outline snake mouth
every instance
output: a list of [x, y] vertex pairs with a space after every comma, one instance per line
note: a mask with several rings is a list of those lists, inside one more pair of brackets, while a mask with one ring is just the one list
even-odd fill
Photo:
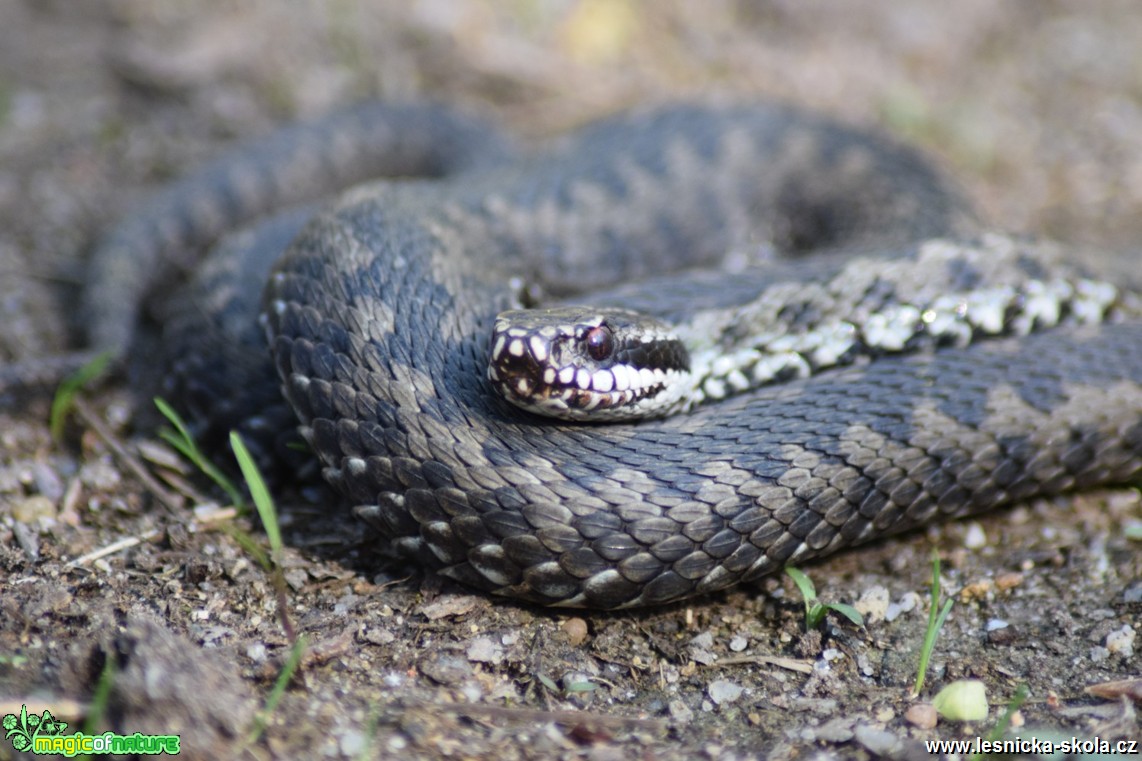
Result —
[[572, 363], [556, 369], [551, 363], [549, 353], [540, 353], [545, 359], [537, 358], [531, 347], [526, 347], [519, 356], [506, 351], [500, 352], [488, 366], [488, 377], [500, 394], [518, 406], [541, 415], [580, 420], [614, 420], [632, 416], [617, 414], [647, 399], [652, 399], [667, 391], [676, 372], [657, 369], [638, 369], [622, 364], [592, 370]]

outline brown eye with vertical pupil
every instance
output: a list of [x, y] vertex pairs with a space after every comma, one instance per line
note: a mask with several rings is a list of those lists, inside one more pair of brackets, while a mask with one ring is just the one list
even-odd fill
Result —
[[596, 361], [601, 361], [610, 357], [614, 349], [613, 335], [610, 329], [605, 326], [590, 328], [585, 337], [587, 351], [590, 357]]

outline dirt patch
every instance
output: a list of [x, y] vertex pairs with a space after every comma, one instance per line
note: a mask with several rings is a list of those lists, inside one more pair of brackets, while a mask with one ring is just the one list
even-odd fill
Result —
[[[59, 445], [47, 433], [45, 399], [0, 409], [0, 715], [24, 703], [80, 726], [107, 662], [116, 667], [105, 721], [123, 732], [181, 732], [190, 758], [295, 757], [701, 758], [914, 755], [922, 739], [971, 737], [990, 726], [1020, 683], [1030, 687], [1022, 734], [1139, 736], [1131, 706], [1091, 697], [1086, 686], [1142, 673], [1142, 656], [1112, 644], [1138, 629], [1142, 601], [1137, 492], [1117, 491], [1037, 503], [850, 552], [807, 568], [824, 600], [892, 604], [893, 620], [871, 615], [863, 630], [832, 619], [821, 633], [804, 634], [801, 605], [786, 579], [666, 608], [622, 614], [556, 612], [491, 600], [377, 557], [362, 527], [299, 496], [283, 507], [288, 618], [309, 645], [259, 740], [247, 741], [291, 649], [272, 581], [204, 499], [161, 500], [86, 423], [73, 423]], [[60, 349], [76, 340], [74, 304], [85, 253], [96, 234], [167, 179], [239, 137], [361, 97], [436, 97], [486, 113], [526, 136], [544, 136], [631, 104], [713, 91], [784, 98], [894, 131], [938, 155], [998, 225], [1061, 237], [1134, 278], [1142, 223], [1142, 22], [1133, 3], [932, 3], [710, 2], [424, 0], [414, 3], [126, 0], [13, 0], [0, 5], [0, 259], [1, 358], [26, 357]], [[943, 556], [945, 588], [959, 600], [937, 645], [926, 695], [958, 677], [982, 678], [994, 708], [984, 722], [922, 729], [904, 718], [925, 622], [931, 549]], [[125, 386], [103, 392], [92, 404], [114, 439], [133, 440], [138, 401]], [[122, 549], [77, 564], [76, 558], [119, 543]]]

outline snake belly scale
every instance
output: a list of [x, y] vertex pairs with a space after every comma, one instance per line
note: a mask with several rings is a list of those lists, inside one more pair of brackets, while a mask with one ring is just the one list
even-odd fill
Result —
[[[451, 578], [496, 594], [552, 605], [610, 608], [660, 603], [717, 590], [835, 550], [930, 522], [1054, 493], [1135, 478], [1142, 469], [1142, 324], [1126, 296], [1104, 322], [871, 361], [735, 396], [665, 419], [611, 425], [569, 424], [533, 416], [498, 398], [487, 378], [489, 339], [497, 313], [520, 306], [520, 281], [556, 297], [661, 312], [743, 305], [760, 291], [782, 301], [774, 311], [792, 326], [823, 311], [859, 308], [869, 297], [883, 303], [918, 276], [927, 289], [985, 287], [983, 267], [956, 256], [926, 274], [892, 276], [937, 241], [968, 251], [988, 247], [971, 211], [923, 159], [891, 141], [780, 105], [684, 106], [645, 111], [586, 128], [549, 153], [438, 180], [379, 182], [354, 188], [309, 221], [267, 278], [261, 317], [280, 385], [329, 481], [383, 536]], [[1018, 278], [1049, 280], [1058, 264], [1036, 244], [1015, 242], [1007, 263]], [[685, 276], [630, 297], [620, 285], [628, 280], [708, 266], [723, 274]], [[683, 302], [655, 308], [657, 297], [675, 290]], [[863, 258], [860, 278], [844, 270], [853, 254]], [[825, 297], [799, 299], [816, 281]]]

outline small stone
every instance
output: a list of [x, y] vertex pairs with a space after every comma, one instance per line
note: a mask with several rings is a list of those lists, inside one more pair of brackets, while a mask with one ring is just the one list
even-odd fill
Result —
[[931, 729], [935, 727], [938, 721], [938, 713], [933, 705], [926, 703], [920, 703], [912, 705], [908, 708], [904, 715], [905, 720], [914, 726], [923, 729]]
[[575, 617], [564, 620], [560, 627], [569, 644], [573, 647], [578, 647], [584, 643], [588, 636], [588, 626], [584, 619], [578, 617]]
[[36, 461], [32, 466], [34, 482], [39, 493], [53, 502], [57, 502], [63, 497], [65, 490], [63, 482], [55, 469], [45, 463]]
[[816, 730], [815, 734], [817, 740], [832, 743], [842, 743], [847, 742], [853, 738], [852, 719], [843, 717], [837, 717], [827, 722]]
[[419, 671], [438, 684], [445, 686], [456, 686], [473, 675], [472, 667], [468, 661], [453, 655], [441, 655], [435, 658], [426, 660], [419, 664]]
[[987, 621], [985, 625], [985, 631], [990, 632], [1009, 627], [1009, 623], [1001, 619], [994, 618]]
[[857, 742], [867, 750], [877, 756], [891, 757], [895, 755], [895, 751], [900, 744], [900, 739], [892, 733], [886, 730], [867, 725], [858, 725], [854, 730], [854, 736]]
[[708, 650], [712, 648], [714, 644], [714, 638], [712, 633], [708, 631], [699, 634], [692, 638], [689, 643], [692, 648], [704, 650]]
[[357, 730], [349, 729], [340, 737], [339, 744], [341, 752], [344, 757], [359, 757], [369, 744], [369, 740], [365, 734]]
[[20, 523], [29, 524], [37, 523], [40, 519], [53, 520], [57, 514], [56, 506], [51, 499], [41, 495], [36, 495], [27, 498], [15, 504], [12, 509], [12, 517]]
[[981, 549], [987, 545], [987, 537], [981, 525], [976, 522], [972, 522], [967, 525], [963, 543], [965, 548], [973, 550]]
[[887, 587], [876, 585], [865, 590], [853, 606], [868, 622], [873, 623], [885, 619], [890, 601], [890, 595]]
[[260, 642], [255, 642], [246, 647], [246, 654], [248, 658], [256, 664], [260, 664], [266, 661], [267, 657], [267, 649], [264, 643]]
[[1106, 648], [1110, 653], [1118, 655], [1125, 659], [1130, 658], [1134, 652], [1134, 644], [1136, 637], [1136, 633], [1132, 627], [1128, 624], [1124, 624], [1121, 628], [1111, 632], [1106, 637], [1105, 644]]
[[919, 595], [914, 592], [907, 593], [897, 602], [890, 603], [887, 607], [884, 616], [885, 622], [891, 622], [900, 616], [915, 610], [919, 602]]
[[107, 492], [115, 490], [121, 483], [121, 473], [108, 462], [103, 460], [86, 462], [81, 468], [79, 474], [80, 481], [85, 485], [96, 491]]
[[1124, 602], [1129, 603], [1138, 603], [1142, 602], [1142, 582], [1136, 582], [1125, 590], [1123, 597]]
[[687, 724], [691, 722], [694, 715], [692, 710], [680, 699], [676, 699], [671, 701], [668, 705], [668, 711], [672, 719], [681, 724]]
[[720, 705], [724, 703], [731, 703], [737, 700], [744, 693], [744, 688], [737, 684], [728, 680], [719, 679], [712, 682], [707, 686], [707, 693], [710, 698], [715, 704]]
[[717, 656], [713, 653], [704, 649], [692, 648], [690, 653], [690, 657], [693, 662], [706, 666], [712, 665], [717, 662]]
[[1019, 633], [1017, 629], [1010, 626], [1002, 627], [987, 632], [987, 638], [989, 643], [995, 645], [1009, 645], [1015, 642], [1019, 637]]
[[994, 585], [991, 579], [984, 579], [966, 584], [961, 590], [959, 595], [961, 602], [966, 603], [987, 599], [994, 589]]
[[497, 664], [503, 659], [503, 648], [490, 637], [486, 636], [474, 638], [470, 643], [466, 654], [469, 660], [479, 662]]
[[995, 585], [997, 589], [1002, 592], [1008, 591], [1023, 584], [1025, 578], [1022, 573], [1010, 572], [998, 574], [995, 579]]
[[739, 653], [744, 651], [748, 646], [748, 641], [745, 637], [739, 636], [734, 636], [729, 643], [729, 648], [732, 652]]
[[309, 582], [309, 576], [306, 570], [301, 568], [296, 568], [285, 571], [284, 577], [288, 585], [295, 591], [303, 588]]
[[374, 626], [369, 626], [361, 635], [363, 640], [368, 643], [373, 645], [382, 646], [388, 645], [395, 641], [396, 637], [394, 633], [387, 629]]

